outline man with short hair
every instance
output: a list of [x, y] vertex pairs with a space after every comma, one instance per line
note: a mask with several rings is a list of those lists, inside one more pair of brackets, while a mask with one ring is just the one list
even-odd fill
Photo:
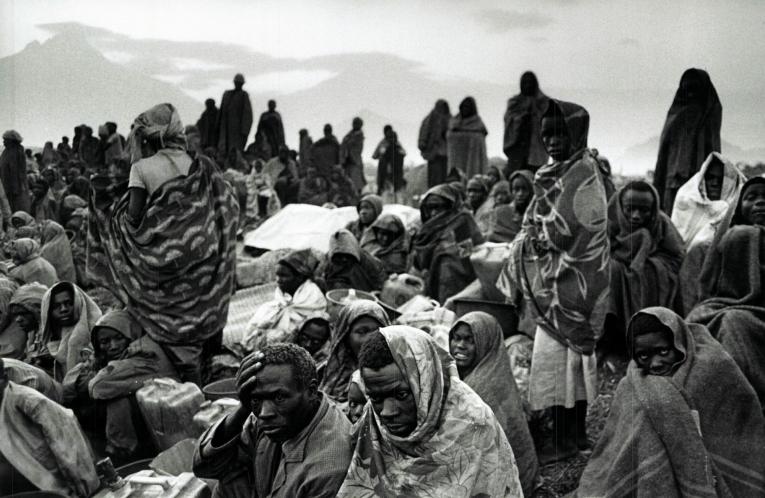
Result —
[[294, 344], [275, 344], [245, 357], [237, 376], [237, 386], [240, 402], [239, 408], [209, 429], [200, 438], [194, 458], [194, 471], [197, 476], [219, 480], [215, 496], [295, 497], [335, 497], [345, 477], [351, 454], [350, 423], [340, 409], [319, 391], [315, 364], [306, 350]]

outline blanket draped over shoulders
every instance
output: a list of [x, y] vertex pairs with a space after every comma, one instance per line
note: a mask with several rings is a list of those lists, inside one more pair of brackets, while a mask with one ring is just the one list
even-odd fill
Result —
[[137, 227], [131, 224], [127, 213], [129, 201], [128, 194], [104, 210], [97, 209], [92, 195], [89, 222], [88, 273], [91, 278], [104, 284], [113, 291], [148, 335], [159, 342], [169, 343], [200, 342], [221, 331], [225, 324], [230, 296], [233, 291], [239, 206], [234, 193], [214, 164], [207, 157], [201, 156], [193, 162], [188, 176], [175, 178], [165, 183], [149, 197], [143, 218]]
[[755, 497], [765, 495], [765, 422], [760, 405], [751, 387], [731, 359], [703, 326], [685, 323], [680, 317], [664, 308], [649, 308], [640, 312], [655, 316], [674, 333], [675, 347], [686, 357], [671, 376], [644, 375], [632, 361], [626, 376], [618, 385], [605, 428], [582, 475], [577, 497], [659, 496], [664, 497], [706, 496], [713, 497]]

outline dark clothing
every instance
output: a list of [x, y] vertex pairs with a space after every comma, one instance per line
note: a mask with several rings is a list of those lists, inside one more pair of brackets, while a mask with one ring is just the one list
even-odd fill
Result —
[[218, 130], [219, 110], [215, 107], [205, 109], [196, 124], [199, 131], [200, 139], [200, 145], [203, 150], [208, 147], [217, 147], [218, 143]]
[[226, 154], [233, 148], [239, 151], [243, 151], [252, 126], [253, 118], [250, 100], [247, 91], [237, 89], [225, 91], [222, 98], [218, 122], [218, 129], [219, 133], [218, 142], [218, 151]]
[[330, 138], [325, 137], [317, 141], [311, 146], [310, 153], [310, 163], [317, 171], [319, 175], [328, 179], [332, 168], [340, 163], [340, 144], [335, 136], [328, 137]]
[[100, 164], [99, 159], [101, 149], [101, 145], [99, 139], [92, 136], [88, 137], [83, 136], [79, 145], [79, 154], [80, 160], [84, 162], [89, 168], [95, 168]]
[[249, 496], [255, 498], [295, 498], [334, 497], [345, 478], [352, 451], [350, 434], [351, 424], [341, 410], [322, 393], [322, 401], [314, 418], [300, 434], [281, 444], [275, 443], [261, 431], [256, 416], [249, 417], [240, 435], [218, 447], [213, 446], [213, 442], [225, 419], [214, 425], [201, 436], [194, 457], [194, 472], [197, 476], [219, 480], [217, 491], [219, 496]]
[[381, 195], [386, 188], [386, 184], [392, 184], [394, 192], [397, 192], [404, 188], [406, 182], [404, 178], [403, 165], [406, 152], [396, 139], [393, 144], [385, 137], [378, 145], [373, 155], [373, 159], [378, 159], [377, 182], [377, 194]]
[[281, 115], [276, 111], [268, 111], [261, 114], [257, 128], [256, 135], [262, 134], [269, 145], [272, 157], [277, 155], [280, 147], [285, 146], [285, 135]]
[[[721, 145], [720, 133], [722, 118], [722, 106], [715, 89], [707, 73], [699, 69], [689, 69], [682, 76], [680, 85], [669, 110], [661, 136], [654, 178], [654, 184], [662, 201], [662, 209], [670, 216], [677, 190], [689, 180], [700, 168], [702, 164], [711, 152], [719, 152]], [[687, 93], [688, 84], [696, 85], [692, 97]]]
[[11, 143], [5, 148], [0, 156], [0, 175], [7, 198], [10, 205], [11, 212], [22, 211], [30, 213], [31, 207], [31, 201], [26, 172], [26, 159], [23, 146], [19, 143]]

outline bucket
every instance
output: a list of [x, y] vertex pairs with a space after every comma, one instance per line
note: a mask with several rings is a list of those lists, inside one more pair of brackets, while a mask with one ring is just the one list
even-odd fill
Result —
[[470, 312], [476, 311], [480, 311], [488, 313], [496, 319], [502, 327], [504, 339], [519, 333], [518, 328], [519, 318], [515, 307], [505, 303], [475, 299], [464, 299], [454, 299], [455, 312], [458, 318]]
[[344, 306], [355, 300], [362, 299], [377, 302], [377, 298], [371, 293], [353, 289], [335, 289], [327, 292], [326, 296], [328, 303], [328, 312], [333, 320], [337, 320], [340, 309]]
[[209, 401], [214, 401], [223, 398], [229, 398], [238, 399], [238, 395], [236, 383], [236, 378], [226, 378], [208, 384], [202, 389], [205, 399]]

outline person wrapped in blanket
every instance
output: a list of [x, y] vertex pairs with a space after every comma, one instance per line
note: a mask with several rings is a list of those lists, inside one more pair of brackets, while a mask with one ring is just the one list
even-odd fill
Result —
[[682, 305], [678, 273], [685, 254], [682, 238], [668, 216], [660, 210], [660, 200], [657, 192], [653, 186], [643, 181], [635, 181], [627, 184], [610, 200], [608, 210], [608, 227], [610, 243], [610, 270], [611, 276], [609, 309], [606, 318], [604, 334], [598, 346], [599, 350], [605, 354], [626, 357], [626, 345], [624, 340], [627, 323], [632, 315], [641, 309], [652, 306], [663, 306], [681, 313]]
[[153, 449], [138, 443], [150, 438], [133, 395], [146, 380], [159, 377], [178, 379], [176, 370], [160, 346], [142, 331], [140, 327], [126, 310], [114, 310], [103, 315], [93, 327], [90, 336], [94, 351], [69, 371], [63, 381], [64, 401], [67, 406], [81, 408], [94, 416], [85, 427], [106, 439], [106, 452], [115, 462], [128, 462], [149, 454]]
[[110, 289], [146, 333], [161, 345], [173, 362], [183, 380], [201, 383], [203, 365], [219, 348], [234, 286], [234, 268], [236, 257], [236, 237], [239, 219], [239, 203], [233, 190], [214, 163], [207, 156], [199, 155], [193, 162], [187, 154], [184, 128], [177, 111], [171, 104], [159, 104], [139, 115], [133, 123], [128, 146], [131, 164], [128, 194], [116, 200], [90, 199], [87, 270], [91, 279]]
[[359, 243], [355, 236], [347, 229], [341, 229], [333, 234], [330, 239], [330, 246], [328, 254], [328, 263], [325, 268], [324, 274], [327, 290], [340, 289], [354, 289], [369, 292], [381, 290], [383, 283], [387, 277], [382, 263], [376, 258], [360, 247]]
[[374, 243], [374, 234], [372, 230], [372, 225], [382, 213], [383, 205], [383, 200], [380, 196], [373, 194], [367, 194], [362, 196], [356, 208], [358, 213], [358, 218], [348, 223], [345, 228], [351, 232], [359, 242], [361, 248], [370, 252], [376, 247]]
[[383, 265], [386, 274], [397, 274], [406, 273], [411, 266], [410, 249], [410, 238], [405, 226], [399, 217], [393, 214], [381, 214], [374, 222], [371, 227], [373, 239], [371, 255], [380, 260]]
[[726, 217], [719, 225], [706, 257], [700, 279], [702, 300], [687, 316], [688, 321], [706, 326], [714, 338], [718, 340], [738, 365], [754, 389], [761, 402], [765, 404], [765, 328], [765, 260], [765, 177], [755, 177], [746, 182], [737, 201], [732, 204]]
[[374, 332], [361, 349], [359, 364], [365, 391], [368, 400], [361, 417], [354, 426], [353, 436], [356, 442], [350, 466], [337, 496], [359, 498], [379, 496], [440, 496], [457, 498], [482, 497], [519, 497], [523, 494], [512, 449], [497, 419], [489, 406], [458, 377], [453, 359], [425, 331], [405, 326], [390, 326]]
[[14, 278], [23, 283], [29, 283], [38, 282], [47, 286], [52, 286], [59, 280], [56, 270], [52, 264], [41, 256], [41, 250], [39, 242], [31, 238], [20, 238], [11, 243], [11, 249], [15, 266], [9, 272], [9, 276]]
[[443, 303], [446, 299], [465, 288], [476, 276], [469, 259], [472, 248], [484, 242], [484, 238], [471, 214], [463, 208], [459, 192], [449, 184], [443, 184], [432, 188], [425, 193], [420, 206], [422, 226], [412, 240], [413, 263], [416, 269], [426, 274], [426, 294]]
[[522, 400], [513, 375], [509, 357], [505, 348], [502, 329], [495, 317], [483, 312], [471, 312], [462, 316], [453, 325], [449, 334], [449, 350], [455, 361], [460, 379], [476, 392], [493, 411], [512, 448], [516, 461], [524, 496], [531, 497], [536, 484], [539, 468], [536, 452], [525, 414]]
[[88, 498], [96, 492], [100, 483], [89, 446], [72, 412], [31, 387], [20, 385], [9, 379], [3, 359], [0, 359], [0, 491], [2, 495], [27, 491], [47, 491], [59, 493], [72, 498]]
[[727, 497], [765, 497], [765, 420], [755, 392], [736, 364], [704, 326], [687, 322], [669, 309], [654, 306], [638, 312], [631, 320], [627, 334], [631, 360], [626, 374], [616, 389], [604, 430], [582, 475], [576, 496], [644, 496], [669, 497], [694, 496]]
[[315, 272], [319, 262], [309, 248], [292, 252], [278, 261], [276, 271], [277, 287], [274, 292], [274, 299], [261, 305], [255, 312], [248, 323], [244, 347], [246, 351], [250, 352], [258, 350], [269, 344], [280, 342], [295, 342], [299, 328], [305, 319], [315, 314], [326, 312], [328, 304], [323, 293], [315, 281]]
[[330, 320], [330, 315], [325, 312], [317, 312], [311, 314], [299, 325], [296, 338], [295, 343], [303, 348], [311, 354], [312, 358], [316, 364], [319, 383], [321, 383], [329, 354], [330, 339], [332, 335], [333, 326]]
[[713, 239], [716, 229], [725, 218], [731, 204], [736, 202], [746, 179], [743, 173], [729, 160], [717, 152], [712, 152], [702, 165], [700, 170], [678, 190], [672, 213], [672, 222], [677, 228], [685, 243], [686, 255], [679, 273], [684, 310], [685, 314], [691, 311], [699, 301], [701, 291], [699, 278], [706, 255]]
[[4, 284], [4, 289], [14, 289], [8, 304], [8, 313], [4, 315], [4, 327], [0, 335], [0, 357], [13, 358], [23, 360], [29, 360], [27, 349], [30, 336], [37, 334], [41, 320], [41, 301], [49, 288], [39, 283], [26, 284], [16, 288], [14, 283], [7, 280]]
[[551, 409], [553, 418], [553, 437], [544, 441], [538, 455], [542, 465], [574, 456], [578, 449], [588, 448], [585, 422], [587, 407], [597, 396], [597, 361], [594, 352], [596, 343], [601, 335], [609, 298], [609, 242], [607, 228], [607, 202], [604, 180], [597, 157], [586, 147], [590, 116], [583, 107], [572, 103], [551, 100], [542, 120], [542, 139], [552, 160], [536, 172], [534, 180], [534, 196], [526, 212], [522, 228], [510, 247], [510, 255], [498, 281], [498, 287], [513, 303], [521, 293], [524, 307], [536, 321], [529, 385], [529, 402], [533, 410]]

